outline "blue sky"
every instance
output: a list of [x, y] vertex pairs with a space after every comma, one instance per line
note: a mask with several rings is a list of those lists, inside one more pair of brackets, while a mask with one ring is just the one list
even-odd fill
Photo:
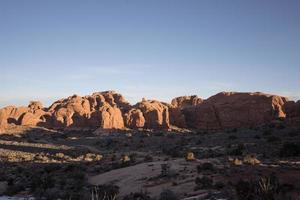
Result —
[[175, 96], [196, 94], [205, 98], [221, 91], [259, 91], [287, 96], [292, 99], [300, 99], [300, 0], [253, 0], [249, 1], [233, 0], [224, 1], [220, 0], [121, 0], [117, 1], [67, 0], [0, 0], [0, 107], [11, 104], [26, 105], [31, 100], [40, 100], [46, 105], [59, 98], [74, 94], [85, 95], [95, 91], [114, 90], [123, 94], [130, 102], [135, 103], [144, 97], [168, 101]]

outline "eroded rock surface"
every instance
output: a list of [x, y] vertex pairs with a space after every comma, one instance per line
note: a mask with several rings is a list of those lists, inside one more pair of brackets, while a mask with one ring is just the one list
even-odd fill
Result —
[[189, 127], [200, 129], [221, 129], [230, 128], [249, 127], [256, 126], [271, 122], [278, 119], [285, 119], [286, 115], [284, 109], [284, 105], [287, 101], [287, 99], [283, 97], [273, 95], [269, 95], [261, 93], [241, 93], [227, 92], [223, 92], [209, 98], [202, 103], [194, 107], [190, 107], [184, 110], [185, 117]]
[[219, 93], [205, 100], [202, 99], [197, 96], [185, 96], [174, 98], [170, 104], [153, 100], [143, 100], [134, 105], [130, 105], [121, 94], [111, 91], [105, 91], [82, 97], [75, 95], [56, 101], [48, 108], [44, 108], [40, 102], [36, 101], [31, 102], [27, 107], [20, 107], [10, 106], [0, 109], [0, 131], [6, 128], [8, 124], [36, 126], [41, 126], [51, 128], [86, 128], [119, 129], [130, 128], [135, 129], [139, 128], [154, 129], [168, 129], [174, 126], [182, 128], [214, 130], [219, 129], [237, 128], [244, 127], [253, 127], [279, 120], [287, 122], [287, 124], [296, 125], [300, 125], [300, 101], [296, 102], [290, 101], [284, 97], [259, 93], [245, 93], [225, 92]]

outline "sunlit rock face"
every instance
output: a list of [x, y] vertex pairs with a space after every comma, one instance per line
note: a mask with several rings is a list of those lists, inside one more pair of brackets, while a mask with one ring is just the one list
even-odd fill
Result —
[[219, 93], [205, 100], [202, 99], [195, 95], [191, 96], [183, 96], [174, 98], [170, 104], [154, 100], [143, 100], [134, 105], [130, 105], [121, 94], [111, 91], [104, 92], [98, 92], [83, 97], [75, 95], [56, 101], [48, 108], [44, 108], [40, 102], [36, 101], [31, 102], [27, 107], [22, 107], [8, 106], [0, 109], [0, 128], [2, 132], [9, 124], [29, 126], [41, 126], [51, 128], [87, 128], [118, 129], [130, 128], [133, 129], [160, 129], [167, 130], [173, 127], [196, 129], [214, 130], [245, 127], [253, 127], [279, 120], [286, 122], [289, 125], [300, 125], [300, 101], [296, 102], [290, 101], [284, 97], [259, 93], [247, 93], [225, 92]]
[[75, 127], [80, 128], [91, 127], [99, 127], [107, 129], [120, 129], [124, 128], [124, 122], [122, 114], [122, 110], [126, 110], [130, 108], [130, 104], [124, 100], [122, 96], [112, 91], [108, 91], [104, 92], [93, 93], [92, 95], [83, 97], [76, 95], [57, 101], [49, 107], [49, 111], [52, 115], [52, 122], [48, 123], [48, 125], [56, 127]]
[[138, 109], [142, 112], [145, 119], [145, 123], [144, 128], [157, 129], [167, 129], [170, 127], [169, 114], [169, 110], [168, 106], [161, 102], [154, 100], [144, 100], [141, 102], [137, 103], [134, 107]]
[[125, 112], [124, 118], [126, 127], [133, 128], [133, 129], [138, 128], [143, 128], [145, 124], [145, 119], [143, 113], [140, 109], [132, 108], [126, 114]]
[[197, 105], [202, 103], [203, 101], [203, 99], [202, 99], [196, 95], [191, 95], [193, 96], [185, 96], [177, 97], [173, 99], [172, 98], [171, 104], [176, 107], [183, 108]]
[[41, 103], [39, 102], [30, 102], [30, 104], [26, 107], [20, 107], [10, 106], [0, 109], [0, 126], [3, 128], [7, 126], [9, 124], [21, 125], [25, 125], [36, 126], [45, 121], [45, 120], [44, 116], [48, 114], [45, 112]]

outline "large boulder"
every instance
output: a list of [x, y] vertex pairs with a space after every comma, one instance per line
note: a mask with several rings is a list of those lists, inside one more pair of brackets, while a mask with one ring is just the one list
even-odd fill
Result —
[[183, 110], [186, 118], [187, 125], [190, 127], [200, 129], [221, 129], [245, 127], [250, 127], [265, 124], [277, 119], [283, 119], [287, 116], [284, 111], [284, 105], [287, 101], [287, 99], [283, 97], [273, 95], [269, 95], [261, 93], [245, 93], [223, 92], [209, 98], [202, 103], [196, 106], [187, 108]]

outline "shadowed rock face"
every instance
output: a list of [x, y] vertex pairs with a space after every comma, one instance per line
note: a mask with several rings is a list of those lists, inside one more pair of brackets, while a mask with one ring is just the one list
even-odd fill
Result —
[[172, 104], [165, 103], [154, 100], [144, 100], [132, 106], [125, 100], [123, 96], [113, 91], [105, 91], [82, 97], [77, 95], [56, 101], [48, 108], [44, 108], [40, 102], [30, 102], [29, 107], [18, 107], [10, 106], [0, 109], [0, 129], [4, 129], [9, 124], [37, 126], [42, 126], [52, 128], [89, 128], [120, 129], [129, 128], [168, 129], [173, 126], [183, 128], [202, 129], [206, 129], [210, 130], [256, 126], [271, 122], [278, 119], [285, 120], [288, 124], [295, 125], [300, 125], [300, 101], [296, 102], [288, 101], [286, 98], [274, 95], [269, 95], [261, 93], [245, 93], [223, 92], [204, 100], [196, 96], [186, 96], [178, 97], [172, 100]]
[[286, 116], [288, 124], [293, 125], [300, 126], [300, 100], [296, 102], [290, 101], [285, 104], [285, 106]]
[[185, 115], [188, 126], [199, 129], [221, 129], [228, 128], [249, 127], [261, 125], [272, 121], [280, 118], [284, 119], [286, 116], [284, 109], [284, 105], [287, 101], [287, 99], [283, 97], [258, 93], [233, 93], [223, 92], [209, 98], [202, 103], [196, 106], [187, 108], [183, 111]]

